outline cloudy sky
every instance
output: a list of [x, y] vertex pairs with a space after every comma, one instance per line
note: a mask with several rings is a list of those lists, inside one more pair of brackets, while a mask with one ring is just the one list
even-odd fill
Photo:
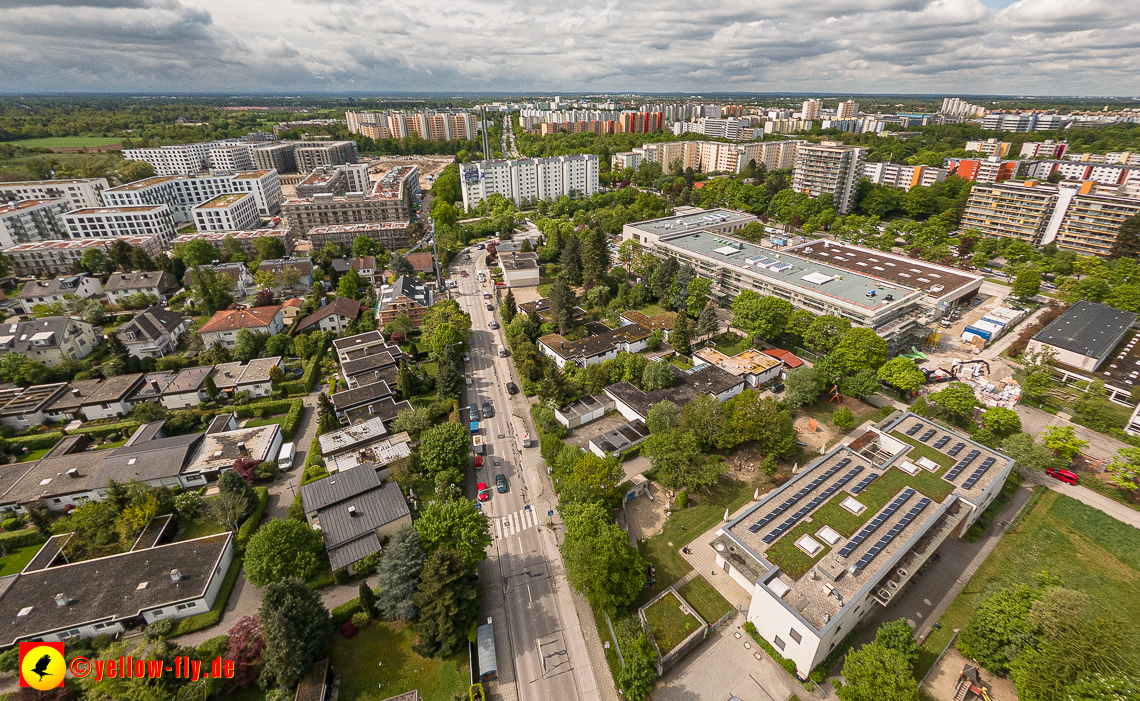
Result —
[[498, 91], [752, 91], [1108, 95], [1140, 95], [1140, 15], [1133, 0], [575, 0], [0, 0], [0, 91]]

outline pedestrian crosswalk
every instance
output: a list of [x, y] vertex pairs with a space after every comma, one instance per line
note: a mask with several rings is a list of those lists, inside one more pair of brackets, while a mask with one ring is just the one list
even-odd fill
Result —
[[496, 537], [501, 538], [509, 537], [534, 526], [538, 525], [538, 517], [533, 509], [521, 509], [507, 515], [494, 519], [494, 525]]

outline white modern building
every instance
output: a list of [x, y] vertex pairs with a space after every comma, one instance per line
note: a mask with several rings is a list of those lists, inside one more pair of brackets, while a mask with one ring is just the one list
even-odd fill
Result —
[[191, 209], [198, 231], [233, 231], [255, 229], [261, 222], [254, 196], [250, 193], [232, 193], [218, 196]]
[[101, 192], [109, 188], [109, 184], [106, 178], [93, 178], [89, 179], [73, 179], [0, 183], [0, 205], [25, 200], [42, 200], [65, 199], [69, 201], [72, 208], [102, 207]]
[[214, 175], [232, 174], [245, 171], [250, 171], [255, 168], [252, 156], [252, 145], [244, 143], [228, 143], [211, 149], [208, 155], [209, 171]]
[[843, 214], [849, 213], [854, 206], [859, 182], [863, 173], [863, 165], [867, 152], [867, 148], [847, 146], [840, 142], [824, 141], [819, 144], [804, 143], [799, 145], [796, 152], [792, 186], [797, 192], [804, 192], [813, 198], [826, 194], [833, 195], [836, 210]]
[[0, 248], [6, 248], [22, 243], [63, 239], [70, 238], [63, 216], [70, 208], [69, 201], [62, 199], [43, 200], [29, 199], [0, 205]]
[[103, 201], [110, 206], [165, 205], [170, 208], [174, 220], [181, 223], [193, 221], [192, 208], [222, 195], [248, 192], [253, 195], [259, 215], [267, 217], [280, 213], [282, 199], [280, 179], [274, 170], [263, 171], [250, 171], [229, 175], [193, 177], [181, 176], [157, 176], [103, 191]]
[[599, 190], [599, 159], [597, 155], [586, 154], [543, 158], [508, 160], [488, 160], [469, 163], [461, 165], [462, 192], [465, 210], [469, 210], [496, 192], [519, 205], [524, 200], [552, 200], [565, 194], [588, 198]]
[[192, 175], [208, 170], [211, 151], [231, 144], [220, 140], [149, 148], [124, 149], [122, 153], [125, 159], [145, 161], [151, 165], [158, 176], [182, 175]]
[[947, 174], [946, 169], [921, 165], [914, 166], [879, 162], [879, 163], [863, 163], [862, 177], [875, 184], [887, 186], [908, 191], [915, 186], [927, 187], [944, 180]]
[[102, 238], [150, 236], [158, 236], [164, 245], [168, 245], [175, 239], [176, 229], [170, 208], [164, 204], [154, 205], [126, 206], [111, 206], [76, 210], [65, 214], [63, 218], [68, 227], [72, 238]]
[[751, 161], [769, 171], [793, 167], [797, 145], [804, 142], [793, 140], [735, 144], [707, 141], [687, 141], [647, 143], [633, 150], [632, 154], [639, 154], [647, 162], [660, 164], [664, 173], [671, 174], [678, 160], [682, 169], [692, 168], [699, 172], [718, 172], [741, 173]]

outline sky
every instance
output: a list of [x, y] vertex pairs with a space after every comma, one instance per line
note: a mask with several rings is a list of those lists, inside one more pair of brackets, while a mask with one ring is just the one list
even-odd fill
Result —
[[508, 0], [0, 0], [0, 92], [217, 92], [480, 91], [559, 92], [771, 92], [1069, 95], [1140, 96], [1140, 16], [1132, 0]]

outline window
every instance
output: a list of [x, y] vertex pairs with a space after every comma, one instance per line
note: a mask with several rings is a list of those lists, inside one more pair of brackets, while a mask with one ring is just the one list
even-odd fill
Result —
[[798, 644], [802, 642], [802, 637], [800, 633], [793, 628], [789, 632], [790, 637]]
[[782, 651], [786, 648], [786, 643], [778, 636], [774, 636], [774, 643], [777, 648]]
[[195, 608], [197, 603], [191, 602], [192, 603], [181, 604], [176, 606], [176, 611], [182, 611], [188, 609]]

